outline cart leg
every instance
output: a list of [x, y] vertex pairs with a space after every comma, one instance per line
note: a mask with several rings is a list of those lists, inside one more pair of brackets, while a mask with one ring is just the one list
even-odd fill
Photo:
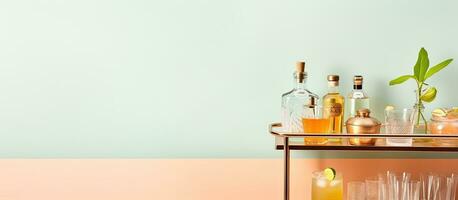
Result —
[[288, 200], [291, 198], [289, 198], [290, 176], [290, 152], [289, 143], [289, 139], [290, 138], [286, 137], [284, 139], [284, 200]]

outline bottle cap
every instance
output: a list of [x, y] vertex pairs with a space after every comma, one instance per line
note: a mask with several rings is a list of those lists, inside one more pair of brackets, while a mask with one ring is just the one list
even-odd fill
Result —
[[337, 75], [328, 75], [327, 78], [328, 81], [333, 81], [338, 82], [339, 80], [339, 76]]
[[363, 77], [360, 75], [355, 75], [353, 79], [354, 85], [362, 85], [363, 81]]
[[329, 75], [327, 76], [328, 84], [329, 86], [334, 87], [339, 86], [339, 76], [337, 75]]

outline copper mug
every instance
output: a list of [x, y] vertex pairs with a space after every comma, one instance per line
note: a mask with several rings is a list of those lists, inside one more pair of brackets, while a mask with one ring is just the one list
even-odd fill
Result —
[[[360, 109], [359, 111], [358, 109], [356, 116], [354, 117], [349, 118], [346, 122], [346, 126], [347, 134], [379, 134], [380, 132], [381, 124], [377, 119], [370, 117], [370, 110], [368, 109]], [[365, 138], [350, 138], [349, 142], [350, 142], [351, 145], [362, 146], [372, 146], [376, 144], [377, 138], [369, 138], [363, 137]]]

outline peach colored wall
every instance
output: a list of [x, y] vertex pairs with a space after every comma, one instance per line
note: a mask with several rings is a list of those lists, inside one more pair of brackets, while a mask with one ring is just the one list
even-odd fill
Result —
[[[27, 160], [21, 159], [5, 159], [0, 161], [0, 200], [82, 200], [142, 200], [163, 199], [192, 200], [219, 199], [232, 200], [249, 199], [278, 200], [282, 198], [282, 159], [171, 159], [167, 160], [151, 159], [34, 159]], [[372, 175], [388, 169], [399, 171], [406, 170], [417, 173], [432, 171], [442, 173], [458, 172], [458, 159], [443, 160], [443, 159], [327, 159], [322, 160], [312, 159], [293, 159], [292, 164], [292, 199], [299, 200], [309, 199], [307, 193], [309, 186], [310, 172], [327, 166], [332, 166], [344, 173], [346, 181]]]

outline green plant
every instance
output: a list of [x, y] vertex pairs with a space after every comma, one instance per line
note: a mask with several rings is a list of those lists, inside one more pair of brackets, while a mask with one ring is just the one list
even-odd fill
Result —
[[[390, 86], [400, 84], [410, 79], [415, 80], [417, 85], [416, 95], [417, 99], [416, 106], [418, 116], [417, 117], [417, 126], [420, 122], [420, 118], [423, 119], [425, 126], [425, 133], [427, 129], [427, 122], [422, 112], [423, 102], [432, 102], [435, 98], [438, 90], [434, 87], [429, 86], [426, 82], [428, 79], [451, 63], [454, 59], [448, 59], [430, 68], [430, 63], [427, 51], [422, 47], [419, 52], [417, 61], [413, 68], [413, 75], [406, 75], [400, 76], [395, 79], [391, 80], [389, 83]], [[426, 89], [422, 88], [425, 86], [429, 87]]]

